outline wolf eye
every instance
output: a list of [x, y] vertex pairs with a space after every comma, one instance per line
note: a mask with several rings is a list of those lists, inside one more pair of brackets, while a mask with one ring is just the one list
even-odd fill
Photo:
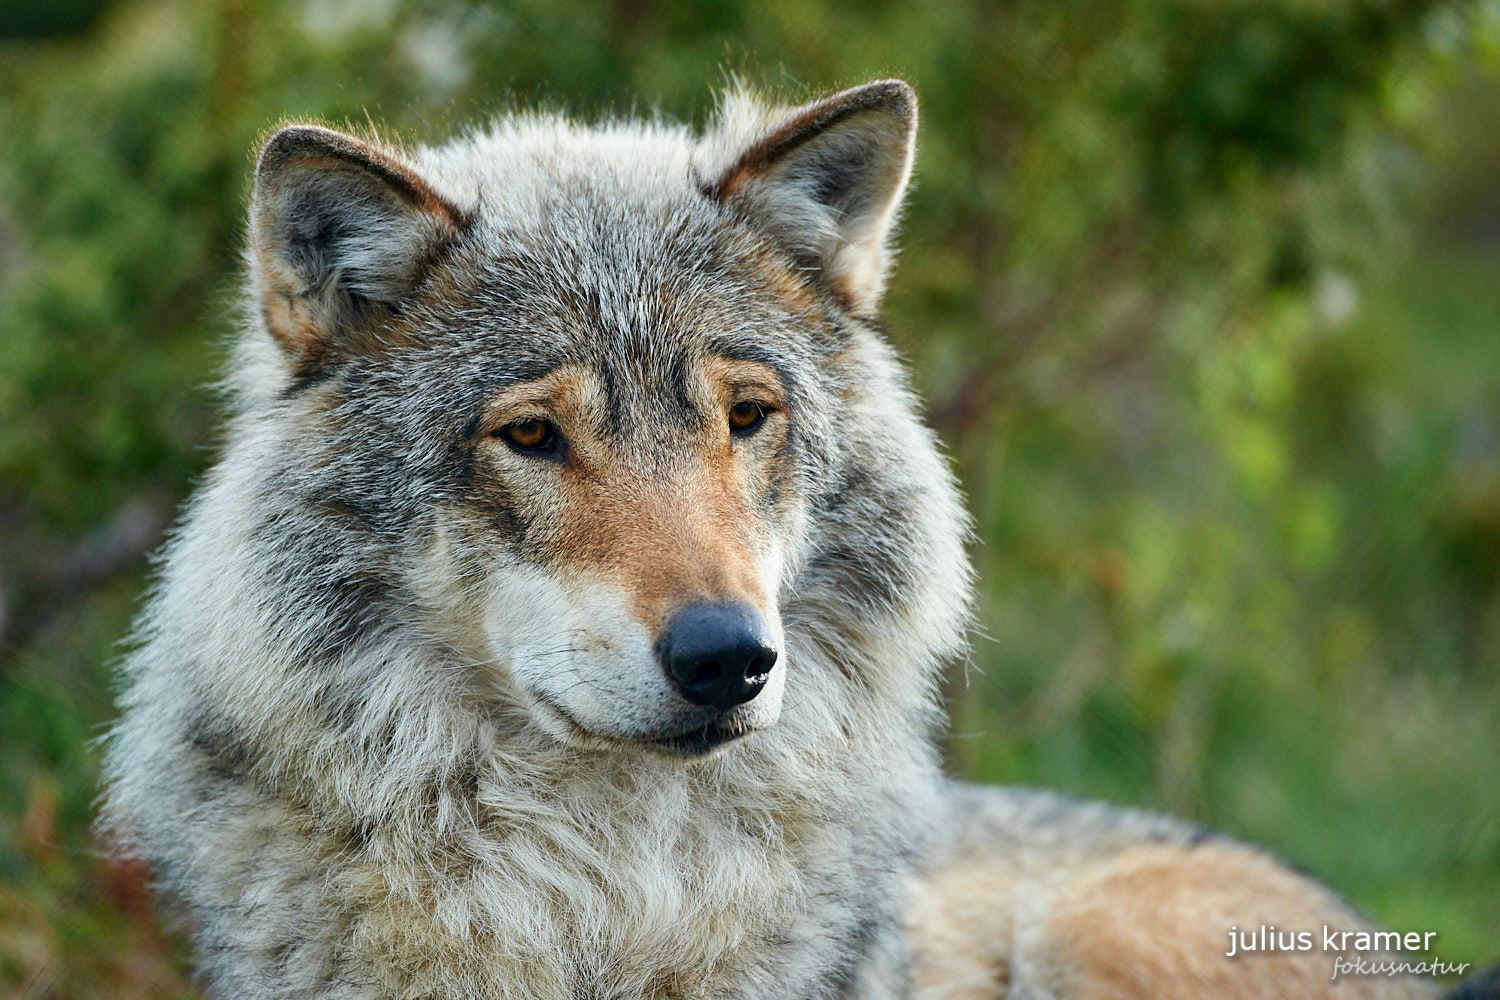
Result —
[[758, 429], [765, 419], [766, 413], [764, 406], [759, 403], [751, 401], [742, 401], [731, 406], [728, 412], [728, 421], [732, 433], [739, 436], [749, 435]]
[[520, 421], [507, 425], [498, 434], [514, 449], [523, 453], [533, 453], [546, 451], [554, 447], [557, 442], [556, 429], [550, 422], [536, 419]]

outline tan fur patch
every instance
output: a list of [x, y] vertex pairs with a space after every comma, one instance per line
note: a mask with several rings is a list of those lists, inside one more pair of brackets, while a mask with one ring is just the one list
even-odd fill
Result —
[[[1000, 1000], [1022, 978], [1026, 989], [1075, 1000], [1247, 1000], [1251, 998], [1359, 998], [1363, 1000], [1432, 997], [1431, 987], [1413, 977], [1358, 976], [1331, 981], [1335, 955], [1318, 950], [1323, 925], [1356, 931], [1366, 925], [1324, 889], [1254, 849], [1229, 841], [1209, 841], [1197, 846], [1139, 845], [1083, 863], [1017, 870], [1003, 857], [990, 864], [970, 861], [943, 867], [929, 875], [914, 893], [906, 924], [913, 951], [913, 983], [919, 1000]], [[1230, 927], [1257, 931], [1263, 924], [1289, 932], [1314, 931], [1314, 950], [1253, 952], [1227, 957]], [[1027, 914], [1028, 925], [1017, 926], [1018, 914]]]
[[574, 562], [589, 566], [619, 585], [630, 597], [637, 618], [655, 630], [674, 608], [701, 600], [742, 600], [764, 611], [765, 597], [755, 571], [755, 557], [748, 535], [736, 521], [732, 489], [721, 468], [667, 483], [593, 476], [576, 484], [570, 506], [590, 511], [589, 516], [571, 519], [562, 546]]
[[567, 364], [540, 378], [508, 387], [498, 397], [479, 429], [482, 434], [493, 434], [512, 422], [528, 419], [546, 419], [568, 430], [571, 436], [584, 432], [589, 422], [591, 407], [603, 407], [603, 401], [585, 370]]
[[991, 1000], [1005, 995], [1011, 976], [1010, 963], [1014, 932], [1013, 910], [1003, 903], [1016, 892], [1012, 874], [998, 867], [973, 864], [956, 864], [933, 873], [915, 887], [907, 911], [905, 925], [912, 958], [910, 974], [914, 995], [926, 1000]]
[[[272, 256], [261, 251], [257, 256], [262, 277], [261, 301], [262, 313], [268, 330], [303, 370], [316, 368], [335, 353], [334, 345], [330, 343], [327, 317], [321, 315], [312, 298], [295, 290], [295, 281], [287, 276], [285, 269], [277, 266]], [[414, 346], [419, 341], [420, 331], [412, 322], [398, 318], [398, 323], [380, 323], [378, 330], [346, 330], [340, 347], [371, 357], [387, 356], [395, 348]]]
[[775, 371], [769, 366], [748, 360], [713, 358], [705, 365], [707, 375], [714, 390], [721, 410], [727, 411], [730, 405], [743, 398], [750, 398], [776, 409], [785, 408], [785, 392]]
[[1071, 890], [1060, 899], [1042, 938], [1052, 945], [1044, 964], [1054, 969], [1057, 990], [1071, 996], [1150, 1000], [1189, 998], [1316, 997], [1387, 998], [1429, 995], [1416, 981], [1381, 976], [1344, 978], [1331, 983], [1333, 955], [1317, 951], [1275, 951], [1227, 956], [1229, 928], [1256, 929], [1266, 924], [1290, 931], [1320, 931], [1324, 924], [1354, 929], [1364, 925], [1324, 889], [1253, 849], [1229, 842], [1209, 842], [1194, 848], [1144, 846], [1132, 848], [1075, 879]]
[[313, 317], [306, 297], [297, 294], [292, 283], [268, 253], [263, 250], [256, 253], [262, 280], [261, 298], [263, 315], [268, 329], [288, 351], [298, 358], [313, 358], [323, 349], [323, 333]]

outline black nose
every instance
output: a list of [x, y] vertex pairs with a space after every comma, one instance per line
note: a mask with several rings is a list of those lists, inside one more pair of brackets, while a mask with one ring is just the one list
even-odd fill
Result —
[[762, 617], [751, 607], [738, 603], [692, 605], [677, 612], [662, 633], [659, 643], [659, 653], [665, 672], [681, 694], [694, 704], [725, 709], [750, 701], [764, 687], [779, 655]]

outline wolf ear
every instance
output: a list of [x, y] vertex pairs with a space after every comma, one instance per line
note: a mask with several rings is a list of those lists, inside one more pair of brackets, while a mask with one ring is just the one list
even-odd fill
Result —
[[428, 268], [462, 230], [462, 215], [397, 158], [357, 138], [319, 126], [297, 125], [281, 129], [268, 140], [259, 156], [250, 211], [251, 266], [267, 327], [302, 371], [314, 371], [339, 354], [372, 346], [361, 339], [419, 285]]
[[886, 244], [911, 171], [917, 117], [915, 92], [901, 80], [881, 80], [862, 85], [797, 109], [744, 151], [710, 190], [723, 202], [742, 205], [854, 312], [873, 313], [879, 305], [889, 258]]

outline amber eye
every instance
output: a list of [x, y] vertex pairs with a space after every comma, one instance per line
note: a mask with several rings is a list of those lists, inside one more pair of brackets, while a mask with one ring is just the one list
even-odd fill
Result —
[[528, 419], [509, 424], [500, 430], [500, 435], [515, 450], [529, 453], [546, 451], [554, 447], [557, 442], [556, 428], [549, 422], [537, 419]]
[[728, 420], [731, 432], [737, 435], [748, 435], [757, 430], [764, 420], [766, 412], [762, 404], [751, 401], [742, 401], [729, 408], [728, 415]]

